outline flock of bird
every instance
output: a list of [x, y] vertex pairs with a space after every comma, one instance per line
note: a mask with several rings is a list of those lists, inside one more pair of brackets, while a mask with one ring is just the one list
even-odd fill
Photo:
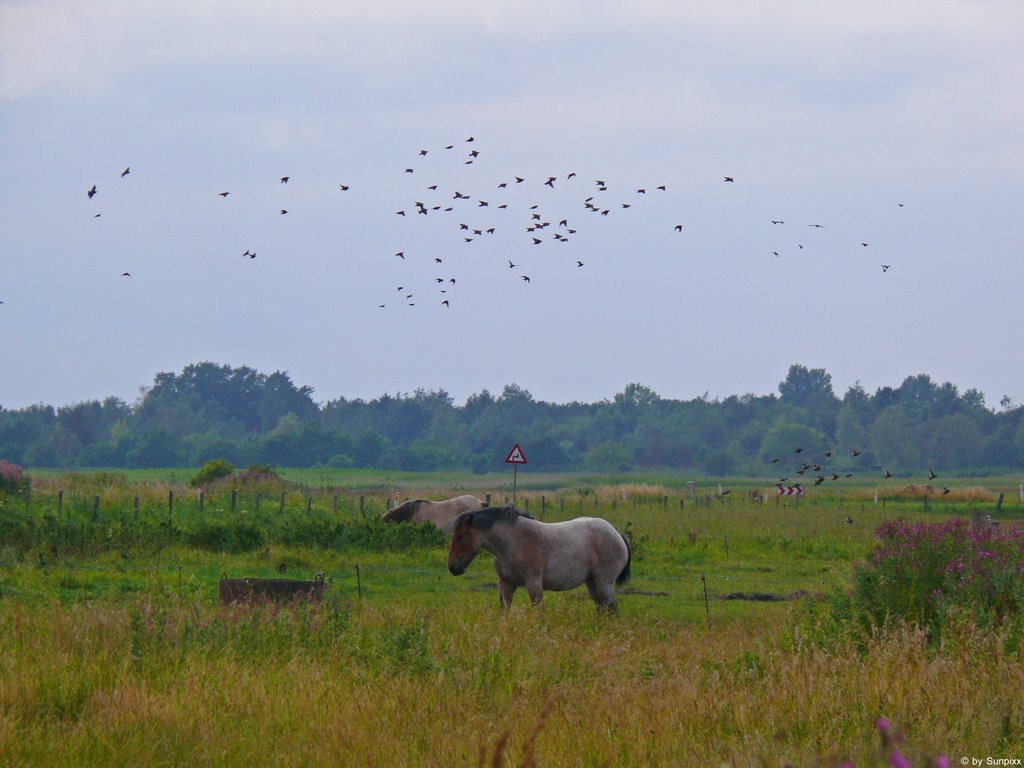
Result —
[[[830, 470], [823, 470], [822, 463], [817, 461], [808, 461], [801, 456], [804, 452], [803, 447], [797, 447], [794, 451], [794, 457], [799, 468], [795, 469], [795, 474], [801, 478], [808, 472], [815, 473], [813, 485], [818, 486], [826, 482], [852, 477], [854, 473], [848, 472], [841, 474]], [[775, 486], [781, 490], [790, 479], [789, 475], [777, 478]], [[929, 481], [937, 479], [939, 475], [930, 467], [927, 472]], [[858, 458], [863, 451], [856, 449], [851, 449], [848, 454], [852, 458]], [[831, 449], [823, 453], [825, 460], [831, 460], [836, 452]], [[894, 475], [886, 468], [883, 472], [884, 479], [891, 479]], [[775, 457], [770, 460], [770, 464], [778, 464], [783, 457]], [[946, 495], [952, 491], [947, 487], [942, 485], [941, 494]], [[847, 515], [845, 522], [853, 525], [853, 519]], [[826, 478], [825, 471], [831, 476]], [[798, 486], [801, 481], [797, 481]]]
[[[661, 180], [648, 186], [613, 187], [605, 177], [586, 179], [573, 171], [559, 175], [544, 174], [532, 179], [517, 174], [502, 178], [480, 179], [481, 172], [472, 168], [481, 158], [481, 148], [474, 136], [433, 149], [420, 148], [400, 172], [411, 181], [414, 190], [406, 204], [393, 211], [393, 215], [407, 222], [445, 217], [452, 244], [441, 253], [423, 254], [418, 246], [427, 239], [410, 234], [407, 224], [400, 232], [410, 243], [392, 253], [399, 263], [432, 264], [434, 301], [447, 308], [451, 306], [458, 279], [449, 266], [457, 248], [478, 249], [497, 234], [519, 251], [510, 258], [506, 249], [500, 259], [524, 287], [534, 279], [524, 265], [527, 261], [538, 267], [540, 260], [533, 257], [547, 248], [564, 248], [593, 220], [601, 221], [629, 215], [634, 207], [642, 207], [650, 197], [667, 193], [669, 185]], [[376, 306], [383, 310], [393, 303], [416, 306], [423, 294], [422, 278], [401, 272], [390, 296], [379, 296]], [[663, 224], [670, 237], [683, 235], [687, 225], [677, 219]], [[459, 176], [460, 182], [442, 187], [436, 177], [451, 178], [454, 168], [464, 169], [468, 175]], [[585, 260], [571, 250], [565, 265], [577, 269], [585, 268]], [[258, 250], [250, 245], [240, 249], [242, 259], [256, 260]], [[566, 196], [551, 197], [554, 189], [571, 190], [571, 204], [566, 203]], [[95, 183], [86, 191], [90, 202], [101, 193]], [[352, 188], [352, 183], [338, 182], [337, 193], [348, 193]], [[721, 184], [737, 184], [735, 176], [723, 175]], [[226, 204], [232, 194], [229, 190], [216, 193]], [[822, 231], [827, 225], [810, 222], [809, 228]], [[784, 219], [770, 219], [772, 226], [786, 226]], [[126, 166], [120, 174], [121, 179], [128, 177], [132, 169]], [[292, 176], [279, 176], [279, 184], [288, 184]], [[277, 216], [288, 215], [289, 208], [279, 207]], [[767, 252], [778, 258], [783, 254], [778, 249]], [[882, 272], [888, 272], [892, 265], [881, 264]], [[806, 243], [798, 242], [797, 249], [803, 250]], [[868, 248], [869, 242], [859, 242], [862, 248]], [[132, 277], [127, 270], [120, 276]], [[565, 250], [552, 258], [561, 258]], [[422, 186], [417, 182], [427, 176]], [[543, 262], [550, 263], [549, 253]]]

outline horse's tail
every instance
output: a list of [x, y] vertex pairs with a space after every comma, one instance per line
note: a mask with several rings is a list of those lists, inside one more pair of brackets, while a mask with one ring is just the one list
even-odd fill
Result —
[[627, 561], [623, 569], [615, 580], [615, 585], [621, 585], [625, 583], [629, 580], [631, 575], [630, 571], [631, 559], [631, 548], [629, 540], [625, 535], [621, 534], [620, 535], [627, 548]]

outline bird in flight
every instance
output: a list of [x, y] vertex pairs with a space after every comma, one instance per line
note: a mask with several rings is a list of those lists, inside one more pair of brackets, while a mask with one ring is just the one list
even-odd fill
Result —
[[887, 479], [891, 478], [893, 476], [892, 474], [889, 470], [885, 470], [884, 474], [884, 478]]
[[576, 263], [577, 267], [581, 267], [583, 266], [583, 262], [578, 260], [577, 261]]
[[126, 167], [121, 173], [120, 175], [122, 178], [126, 176], [130, 173], [130, 167]]
[[128, 272], [124, 272], [120, 275], [122, 276], [131, 277], [131, 274]]
[[395, 253], [395, 256], [405, 259], [404, 251], [400, 251]]
[[225, 197], [229, 196], [230, 192], [222, 192], [217, 194], [223, 198], [227, 198]]
[[287, 184], [290, 178], [290, 176], [283, 176], [281, 177], [280, 178], [280, 183], [283, 184]]
[[681, 233], [683, 228], [683, 224], [679, 224], [675, 225], [674, 230]]
[[888, 269], [892, 266], [890, 265], [883, 264], [881, 265], [883, 273], [888, 271]]
[[811, 224], [807, 226], [809, 226], [815, 228], [825, 228], [825, 225], [817, 224]]
[[280, 209], [280, 214], [283, 215], [287, 214], [289, 210], [285, 209]]
[[441, 304], [446, 307], [450, 307], [449, 300], [446, 299], [442, 301]]
[[724, 182], [730, 182], [730, 183], [734, 182], [734, 178], [730, 176], [723, 176]]
[[89, 199], [92, 199], [97, 193], [97, 188], [95, 184], [87, 191], [87, 195]]
[[248, 257], [251, 259], [255, 259], [256, 255], [256, 253], [248, 249], [246, 249], [246, 250], [242, 255], [243, 258]]
[[937, 478], [938, 477], [937, 473], [935, 473], [933, 469], [929, 468], [929, 480], [932, 480]]
[[511, 269], [517, 266], [519, 266], [515, 264], [510, 260], [508, 260], [509, 268]]
[[521, 279], [524, 281], [528, 283], [530, 282], [530, 278], [527, 276], [522, 274]]
[[342, 184], [338, 184], [341, 191], [346, 191], [349, 189], [349, 185]]

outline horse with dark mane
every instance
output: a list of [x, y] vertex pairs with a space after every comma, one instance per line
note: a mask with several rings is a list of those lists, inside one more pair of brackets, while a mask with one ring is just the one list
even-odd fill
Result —
[[513, 507], [489, 507], [481, 510], [464, 512], [452, 524], [453, 537], [448, 556], [448, 569], [455, 576], [461, 575], [482, 548], [494, 556], [501, 606], [509, 607], [517, 587], [525, 587], [535, 605], [542, 602], [544, 590], [563, 591], [585, 584], [597, 606], [614, 612], [618, 606], [613, 586], [625, 583], [630, 575], [631, 552], [628, 542], [607, 520], [586, 517], [555, 523], [540, 522]]
[[463, 495], [444, 501], [438, 502], [422, 499], [411, 500], [402, 504], [386, 513], [382, 519], [386, 522], [432, 522], [445, 533], [450, 533], [452, 523], [459, 514], [471, 510], [480, 510], [487, 506], [485, 502], [473, 495]]

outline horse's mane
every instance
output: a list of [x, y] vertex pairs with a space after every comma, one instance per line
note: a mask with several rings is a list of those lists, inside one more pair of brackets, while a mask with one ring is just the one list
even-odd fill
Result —
[[480, 510], [468, 511], [460, 514], [453, 523], [452, 529], [456, 530], [466, 523], [467, 518], [472, 529], [490, 530], [496, 523], [503, 523], [514, 524], [519, 518], [534, 519], [531, 515], [512, 506], [491, 506]]
[[391, 510], [384, 515], [383, 520], [387, 522], [406, 522], [411, 521], [419, 506], [425, 500], [421, 499], [417, 499], [408, 501]]

